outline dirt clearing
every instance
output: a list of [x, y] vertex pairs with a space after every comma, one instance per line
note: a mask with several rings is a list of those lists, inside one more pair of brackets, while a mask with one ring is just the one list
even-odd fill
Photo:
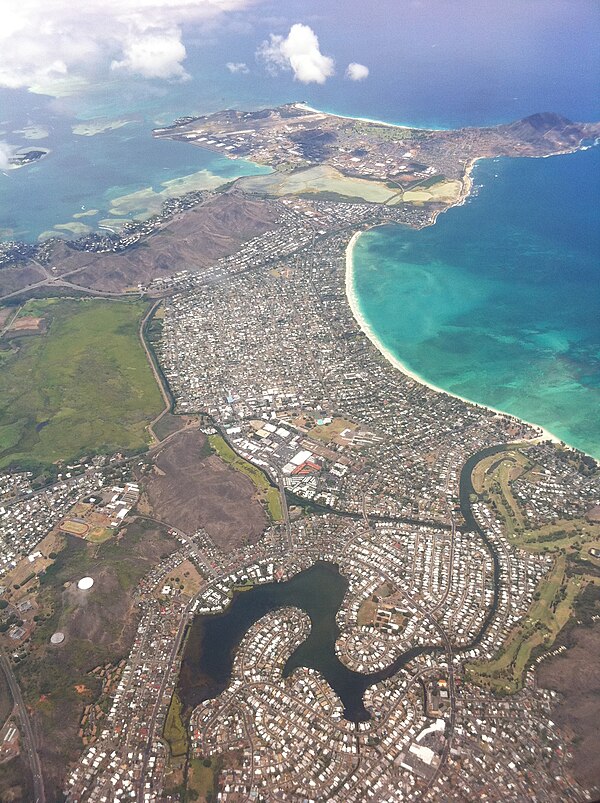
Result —
[[201, 528], [205, 529], [216, 545], [225, 550], [232, 549], [244, 543], [256, 543], [267, 525], [267, 518], [263, 508], [256, 498], [256, 489], [251, 480], [228, 466], [216, 455], [211, 453], [205, 436], [200, 431], [186, 431], [175, 436], [159, 451], [155, 453], [154, 466], [143, 478], [143, 486], [153, 517], [190, 534]]

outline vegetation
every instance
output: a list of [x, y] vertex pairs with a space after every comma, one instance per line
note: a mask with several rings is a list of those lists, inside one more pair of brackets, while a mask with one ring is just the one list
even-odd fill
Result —
[[536, 529], [529, 528], [510, 487], [513, 480], [527, 472], [534, 478], [536, 469], [519, 450], [514, 449], [503, 453], [489, 456], [480, 462], [474, 469], [472, 479], [475, 490], [481, 495], [485, 497], [504, 522], [507, 537], [516, 546], [532, 553], [548, 552], [566, 554], [570, 560], [582, 563], [586, 560], [600, 569], [600, 561], [592, 556], [589, 551], [592, 547], [600, 550], [600, 524], [589, 522], [583, 518], [560, 519]]
[[524, 518], [510, 488], [510, 483], [524, 472], [529, 463], [525, 455], [515, 449], [498, 454], [490, 455], [479, 463], [473, 471], [472, 480], [476, 492], [487, 497], [491, 505], [499, 514], [504, 521], [509, 538], [515, 531], [524, 528]]
[[354, 134], [361, 135], [389, 142], [393, 142], [409, 138], [413, 139], [419, 136], [418, 131], [402, 127], [392, 126], [377, 125], [367, 121], [353, 120], [351, 126]]
[[153, 426], [154, 433], [158, 439], [162, 441], [170, 435], [180, 430], [185, 426], [185, 422], [182, 417], [173, 415], [168, 412], [166, 412]]
[[270, 516], [273, 521], [282, 521], [283, 515], [279, 491], [271, 485], [265, 474], [256, 466], [236, 454], [220, 435], [209, 435], [209, 441], [211, 446], [218, 455], [235, 469], [246, 475], [253, 482], [257, 489], [261, 500], [265, 502]]
[[511, 693], [523, 687], [526, 670], [531, 661], [551, 648], [560, 632], [571, 619], [579, 599], [593, 579], [589, 571], [600, 573], [600, 561], [589, 553], [590, 548], [600, 549], [600, 525], [590, 523], [583, 519], [562, 519], [535, 529], [527, 528], [525, 518], [511, 490], [512, 481], [528, 471], [533, 479], [536, 469], [521, 451], [514, 449], [486, 457], [474, 468], [472, 479], [475, 491], [491, 505], [503, 522], [507, 537], [517, 547], [533, 553], [547, 552], [556, 555], [552, 570], [539, 584], [527, 614], [509, 634], [503, 646], [490, 662], [475, 662], [466, 667], [467, 674], [471, 680], [500, 693]]
[[162, 336], [164, 315], [164, 308], [158, 304], [146, 319], [143, 330], [143, 334], [145, 343], [156, 374], [160, 379], [163, 391], [169, 402], [168, 409], [168, 413], [172, 415], [175, 405], [175, 399], [156, 353], [156, 345], [159, 343]]
[[189, 793], [198, 795], [196, 799], [209, 801], [214, 800], [217, 786], [217, 779], [222, 766], [222, 759], [218, 756], [217, 758], [191, 759], [189, 765], [188, 779], [187, 788]]
[[176, 690], [172, 696], [163, 731], [163, 735], [169, 746], [172, 757], [185, 756], [188, 751], [188, 742], [187, 731], [182, 718], [182, 703]]
[[12, 710], [13, 706], [13, 702], [7, 682], [3, 672], [0, 670], [0, 728], [3, 726]]
[[573, 612], [574, 601], [585, 582], [581, 577], [568, 579], [566, 573], [566, 558], [559, 555], [550, 573], [539, 585], [533, 602], [526, 617], [511, 631], [503, 647], [491, 661], [472, 663], [467, 668], [467, 673], [472, 680], [499, 693], [512, 693], [522, 688], [526, 669], [532, 657], [533, 651], [542, 652], [553, 644], [558, 634], [570, 618]]
[[21, 755], [11, 760], [0, 764], [0, 801], [25, 801], [34, 799], [32, 778], [30, 770], [26, 761]]
[[[19, 664], [16, 671], [26, 702], [35, 712], [48, 765], [63, 768], [81, 751], [81, 740], [76, 733], [84, 705], [96, 701], [100, 692], [100, 681], [88, 672], [98, 665], [118, 662], [126, 652], [135, 632], [139, 612], [132, 602], [132, 589], [156, 562], [158, 556], [173, 549], [171, 541], [157, 526], [135, 520], [118, 541], [109, 541], [98, 545], [73, 537], [64, 538], [65, 547], [57, 552], [55, 561], [40, 577], [40, 588], [37, 598], [40, 612], [27, 655]], [[75, 588], [76, 580], [89, 573], [95, 578], [95, 584], [83, 603]], [[60, 630], [67, 636], [58, 649], [49, 644], [50, 635]]]
[[590, 549], [600, 550], [600, 525], [591, 523], [582, 518], [577, 518], [569, 520], [560, 520], [534, 530], [525, 530], [516, 534], [513, 539], [529, 552], [549, 552], [566, 554], [570, 560], [580, 563], [589, 562], [600, 569], [600, 560], [590, 555]]
[[161, 397], [138, 336], [138, 329], [145, 310], [144, 303], [98, 300], [46, 299], [25, 304], [19, 316], [45, 317], [48, 328], [46, 333], [13, 339], [19, 346], [0, 350], [0, 468], [10, 465], [32, 466], [70, 459], [91, 452], [143, 449], [147, 441], [145, 427], [162, 409]]

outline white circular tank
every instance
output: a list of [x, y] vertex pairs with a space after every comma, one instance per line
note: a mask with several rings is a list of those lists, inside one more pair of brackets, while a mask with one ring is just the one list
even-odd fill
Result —
[[94, 582], [93, 578], [89, 577], [84, 577], [80, 579], [77, 585], [79, 590], [89, 590], [93, 586]]

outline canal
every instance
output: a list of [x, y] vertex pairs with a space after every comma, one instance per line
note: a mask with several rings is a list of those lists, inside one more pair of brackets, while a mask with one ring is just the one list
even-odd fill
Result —
[[[440, 647], [425, 645], [415, 647], [403, 653], [386, 668], [376, 673], [364, 674], [350, 670], [338, 658], [335, 652], [335, 643], [339, 635], [336, 617], [349, 584], [335, 563], [321, 561], [284, 582], [261, 585], [242, 592], [235, 592], [228, 608], [220, 615], [196, 616], [191, 625], [184, 652], [179, 682], [179, 693], [185, 708], [189, 712], [204, 700], [215, 698], [226, 689], [231, 677], [234, 655], [248, 629], [269, 612], [288, 606], [301, 608], [311, 619], [311, 632], [304, 642], [291, 654], [285, 665], [283, 675], [287, 678], [296, 668], [305, 667], [320, 672], [341, 700], [346, 719], [353, 722], [366, 721], [371, 717], [362, 700], [368, 687], [395, 675], [404, 665], [420, 654], [441, 651]], [[502, 445], [484, 449], [470, 457], [463, 467], [460, 479], [460, 508], [465, 521], [464, 530], [483, 540], [492, 557], [494, 572], [494, 593], [492, 603], [475, 638], [461, 650], [470, 650], [479, 643], [492, 621], [499, 604], [499, 560], [494, 546], [474, 517], [471, 507], [471, 496], [474, 492], [471, 477], [474, 466], [486, 456], [503, 452], [509, 447]]]

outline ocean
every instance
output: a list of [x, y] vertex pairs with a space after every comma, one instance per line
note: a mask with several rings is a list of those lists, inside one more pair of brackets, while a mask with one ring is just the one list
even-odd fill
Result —
[[[61, 86], [56, 97], [0, 88], [0, 144], [51, 148], [51, 155], [32, 165], [0, 174], [0, 238], [34, 242], [50, 233], [70, 236], [83, 226], [94, 229], [104, 220], [129, 218], [153, 210], [166, 182], [206, 170], [195, 182], [211, 185], [215, 174], [228, 179], [257, 170], [247, 163], [231, 162], [186, 144], [154, 141], [151, 128], [172, 122], [177, 116], [202, 114], [228, 107], [248, 109], [302, 100], [319, 109], [335, 113], [376, 118], [394, 123], [437, 128], [504, 123], [541, 111], [554, 111], [576, 120], [600, 120], [600, 100], [595, 85], [600, 66], [597, 38], [600, 28], [600, 7], [590, 0], [548, 0], [537, 5], [516, 0], [474, 3], [451, 0], [428, 0], [426, 11], [420, 2], [336, 0], [253, 0], [245, 12], [223, 16], [221, 24], [185, 34], [187, 81], [148, 80], [104, 69], [83, 85]], [[323, 84], [301, 84], [289, 71], [270, 76], [256, 56], [257, 47], [273, 33], [284, 34], [296, 21], [310, 25], [318, 36], [322, 52], [336, 58], [336, 74]], [[350, 60], [366, 64], [371, 71], [367, 80], [354, 83], [343, 76]], [[40, 139], [27, 139], [26, 127], [34, 125], [48, 134]], [[248, 73], [229, 73], [226, 62], [246, 63]], [[114, 200], [141, 192], [144, 196], [115, 206]], [[122, 127], [102, 131], [115, 122]], [[78, 216], [98, 209], [97, 215]]]
[[[600, 26], [600, 10], [593, 0], [553, 0], [535, 5], [516, 0], [477, 3], [431, 0], [428, 4], [382, 0], [368, 6], [358, 0], [254, 0], [246, 10], [186, 36], [188, 81], [148, 80], [105, 71], [90, 82], [54, 97], [0, 88], [0, 144], [50, 148], [50, 155], [37, 163], [0, 174], [0, 239], [36, 240], [52, 235], [73, 236], [155, 212], [167, 195], [265, 170], [244, 160], [232, 161], [183, 143], [153, 140], [151, 130], [183, 115], [205, 114], [226, 107], [253, 108], [301, 100], [326, 111], [424, 127], [451, 127], [503, 123], [540, 111], [554, 111], [576, 120], [600, 119], [600, 106], [595, 84], [600, 65], [597, 37]], [[435, 226], [417, 233], [398, 228], [374, 231], [360, 238], [356, 251], [356, 275], [361, 307], [378, 337], [402, 362], [434, 384], [542, 424], [568, 442], [600, 457], [598, 289], [598, 149], [570, 156], [536, 160], [521, 159], [480, 162], [474, 172], [479, 191], [467, 204], [440, 216]], [[336, 74], [324, 84], [300, 84], [289, 71], [269, 76], [254, 54], [270, 33], [284, 34], [295, 21], [313, 26], [323, 52], [336, 57]], [[349, 61], [369, 65], [368, 80], [354, 83], [343, 76]], [[247, 73], [232, 74], [226, 68], [226, 61], [247, 63]]]
[[600, 229], [598, 222], [600, 151], [596, 148], [574, 154], [544, 159], [504, 159], [480, 161], [474, 171], [476, 194], [465, 205], [448, 210], [432, 227], [417, 231], [396, 226], [374, 229], [360, 236], [355, 246], [353, 264], [355, 292], [362, 313], [380, 343], [408, 368], [430, 383], [448, 391], [539, 424], [568, 443], [600, 459]]

